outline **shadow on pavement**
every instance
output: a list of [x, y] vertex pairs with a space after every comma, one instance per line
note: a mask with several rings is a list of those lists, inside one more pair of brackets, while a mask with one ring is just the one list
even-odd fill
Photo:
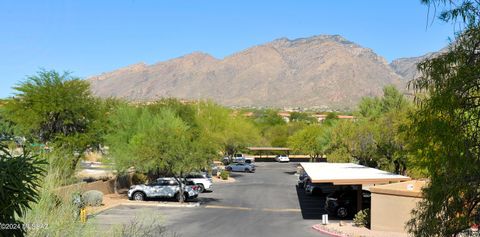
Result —
[[287, 171], [283, 173], [287, 174], [292, 175], [293, 175], [297, 173], [296, 171]]
[[326, 196], [322, 194], [318, 193], [317, 194], [309, 195], [305, 194], [305, 190], [296, 186], [297, 195], [303, 219], [317, 219], [321, 220], [323, 214], [329, 214], [329, 220], [351, 220], [351, 218], [340, 219], [333, 215], [328, 213], [325, 209], [325, 204]]
[[297, 195], [303, 219], [322, 219], [322, 215], [327, 213], [324, 208], [325, 206], [325, 198], [324, 196], [316, 195], [306, 195], [304, 189], [297, 187], [295, 187], [297, 192]]
[[221, 199], [216, 198], [204, 197], [201, 197], [197, 198], [197, 201], [201, 202], [203, 204], [213, 204], [218, 203]]
[[230, 172], [229, 176], [234, 178], [241, 177], [245, 175], [244, 173], [234, 172]]
[[[153, 198], [151, 197], [146, 199], [143, 201], [152, 202], [156, 202], [154, 201], [163, 202], [174, 202], [172, 203], [179, 202], [174, 198], [159, 197], [155, 197]], [[194, 198], [196, 199], [189, 199], [185, 200], [186, 203], [193, 202], [197, 202], [198, 200], [198, 198]]]

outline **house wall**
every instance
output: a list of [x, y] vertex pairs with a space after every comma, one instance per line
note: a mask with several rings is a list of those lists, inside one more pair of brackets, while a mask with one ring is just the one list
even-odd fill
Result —
[[415, 208], [417, 204], [422, 198], [415, 197], [399, 196], [387, 194], [372, 193], [371, 200], [371, 229], [381, 231], [406, 232], [405, 228], [405, 224], [410, 220], [411, 216], [411, 211]]

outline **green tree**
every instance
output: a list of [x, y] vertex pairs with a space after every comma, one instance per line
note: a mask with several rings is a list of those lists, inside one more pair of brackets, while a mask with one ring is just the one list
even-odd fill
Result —
[[271, 109], [267, 109], [265, 110], [259, 110], [254, 112], [254, 120], [257, 125], [261, 127], [273, 126], [278, 125], [282, 125], [286, 123], [286, 121], [279, 115], [278, 114], [278, 110]]
[[309, 113], [299, 112], [294, 112], [290, 113], [289, 121], [291, 122], [302, 122], [311, 124], [317, 122], [317, 119], [310, 114]]
[[417, 66], [422, 75], [411, 83], [412, 88], [416, 90], [416, 100], [419, 105], [419, 110], [414, 115], [410, 133], [412, 138], [411, 151], [415, 156], [416, 164], [425, 169], [429, 177], [430, 181], [423, 191], [424, 198], [413, 212], [413, 217], [408, 224], [409, 231], [416, 236], [456, 236], [462, 231], [468, 228], [473, 223], [478, 223], [480, 196], [480, 141], [478, 135], [480, 131], [480, 84], [478, 80], [480, 65], [479, 55], [480, 47], [480, 31], [478, 13], [480, 9], [478, 1], [436, 1], [424, 0], [423, 3], [444, 7], [440, 14], [440, 19], [448, 21], [459, 21], [465, 23], [465, 27], [450, 47], [448, 52], [426, 60]]
[[195, 116], [195, 120], [200, 132], [199, 138], [201, 143], [206, 144], [210, 144], [211, 147], [216, 147], [217, 151], [221, 151], [222, 155], [230, 157], [249, 146], [252, 146], [256, 144], [261, 140], [258, 128], [254, 126], [252, 122], [240, 115], [234, 115], [231, 110], [223, 107], [212, 102], [203, 102], [196, 105], [197, 111]]
[[4, 140], [12, 138], [14, 134], [14, 124], [6, 118], [5, 114], [6, 112], [4, 107], [0, 104], [0, 142], [3, 138]]
[[[17, 92], [13, 98], [7, 102], [5, 106], [7, 119], [13, 122], [18, 130], [20, 135], [26, 136], [28, 139], [45, 144], [51, 143], [55, 150], [61, 150], [65, 151], [68, 169], [74, 170], [81, 156], [86, 149], [96, 147], [101, 142], [102, 134], [104, 130], [103, 123], [107, 111], [104, 110], [99, 100], [92, 96], [88, 82], [72, 76], [68, 73], [61, 74], [55, 71], [51, 71], [41, 70], [37, 75], [31, 76], [14, 88]], [[75, 156], [74, 151], [81, 155]]]
[[384, 170], [387, 170], [399, 174], [405, 175], [407, 171], [407, 158], [406, 143], [405, 137], [401, 135], [403, 127], [408, 123], [408, 111], [405, 107], [403, 110], [393, 110], [383, 115], [377, 122], [375, 130], [375, 135], [376, 149], [378, 154], [377, 158], [378, 167]]
[[[122, 172], [132, 167], [141, 172], [154, 172], [163, 174], [172, 175], [179, 181], [183, 179], [187, 173], [206, 167], [213, 157], [219, 153], [211, 143], [206, 143], [199, 136], [198, 126], [191, 127], [177, 115], [178, 114], [167, 107], [153, 111], [145, 107], [136, 107], [124, 104], [118, 107], [111, 117], [112, 131], [107, 137], [107, 143], [110, 147], [111, 155], [118, 170]], [[184, 190], [183, 182], [179, 182], [180, 190]], [[184, 200], [183, 192], [180, 192], [180, 202]]]
[[410, 102], [393, 86], [386, 86], [382, 97], [365, 97], [359, 104], [358, 110], [356, 113], [358, 117], [356, 122], [348, 121], [340, 121], [334, 128], [332, 134], [332, 140], [329, 146], [328, 152], [329, 156], [334, 154], [334, 159], [339, 160], [346, 160], [345, 151], [360, 164], [401, 174], [405, 174], [407, 170], [407, 153], [405, 149], [406, 137], [401, 135], [401, 131], [408, 122], [408, 113], [412, 107]]
[[324, 156], [327, 150], [331, 137], [330, 139], [331, 134], [329, 126], [314, 125], [310, 125], [299, 131], [289, 138], [288, 143], [291, 148], [295, 151], [310, 155], [311, 161]]
[[360, 102], [358, 106], [358, 115], [365, 118], [374, 118], [380, 116], [380, 115], [382, 111], [382, 102], [379, 98], [375, 97], [363, 97]]

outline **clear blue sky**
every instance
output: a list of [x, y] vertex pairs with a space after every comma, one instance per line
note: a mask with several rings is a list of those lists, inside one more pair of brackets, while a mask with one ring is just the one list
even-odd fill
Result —
[[452, 25], [436, 20], [431, 25], [427, 21], [427, 7], [420, 4], [420, 0], [323, 0], [309, 1], [293, 0], [289, 1], [273, 0], [229, 0], [155, 1], [137, 0], [123, 1], [119, 0], [105, 1], [13, 1], [0, 1], [0, 98], [12, 95], [12, 86], [25, 79], [25, 75], [32, 75], [40, 68], [71, 71], [77, 76], [86, 77], [139, 62], [152, 63], [165, 60], [195, 51], [202, 51], [221, 58], [237, 51], [282, 37], [287, 37], [291, 39], [322, 34], [339, 34], [352, 41], [369, 48], [390, 61], [396, 58], [422, 55], [427, 52], [435, 51], [445, 46], [454, 29]]

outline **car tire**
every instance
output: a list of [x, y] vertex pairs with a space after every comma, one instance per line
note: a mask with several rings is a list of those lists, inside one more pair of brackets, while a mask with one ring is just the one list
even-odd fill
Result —
[[344, 207], [338, 207], [336, 213], [337, 217], [341, 218], [345, 218], [347, 217], [349, 213], [348, 214], [348, 209]]
[[138, 201], [144, 201], [145, 199], [145, 194], [143, 192], [139, 191], [138, 191], [134, 193], [133, 192], [132, 198], [133, 200]]
[[197, 184], [197, 185], [199, 188], [199, 193], [203, 193], [205, 190], [205, 188], [203, 184]]

